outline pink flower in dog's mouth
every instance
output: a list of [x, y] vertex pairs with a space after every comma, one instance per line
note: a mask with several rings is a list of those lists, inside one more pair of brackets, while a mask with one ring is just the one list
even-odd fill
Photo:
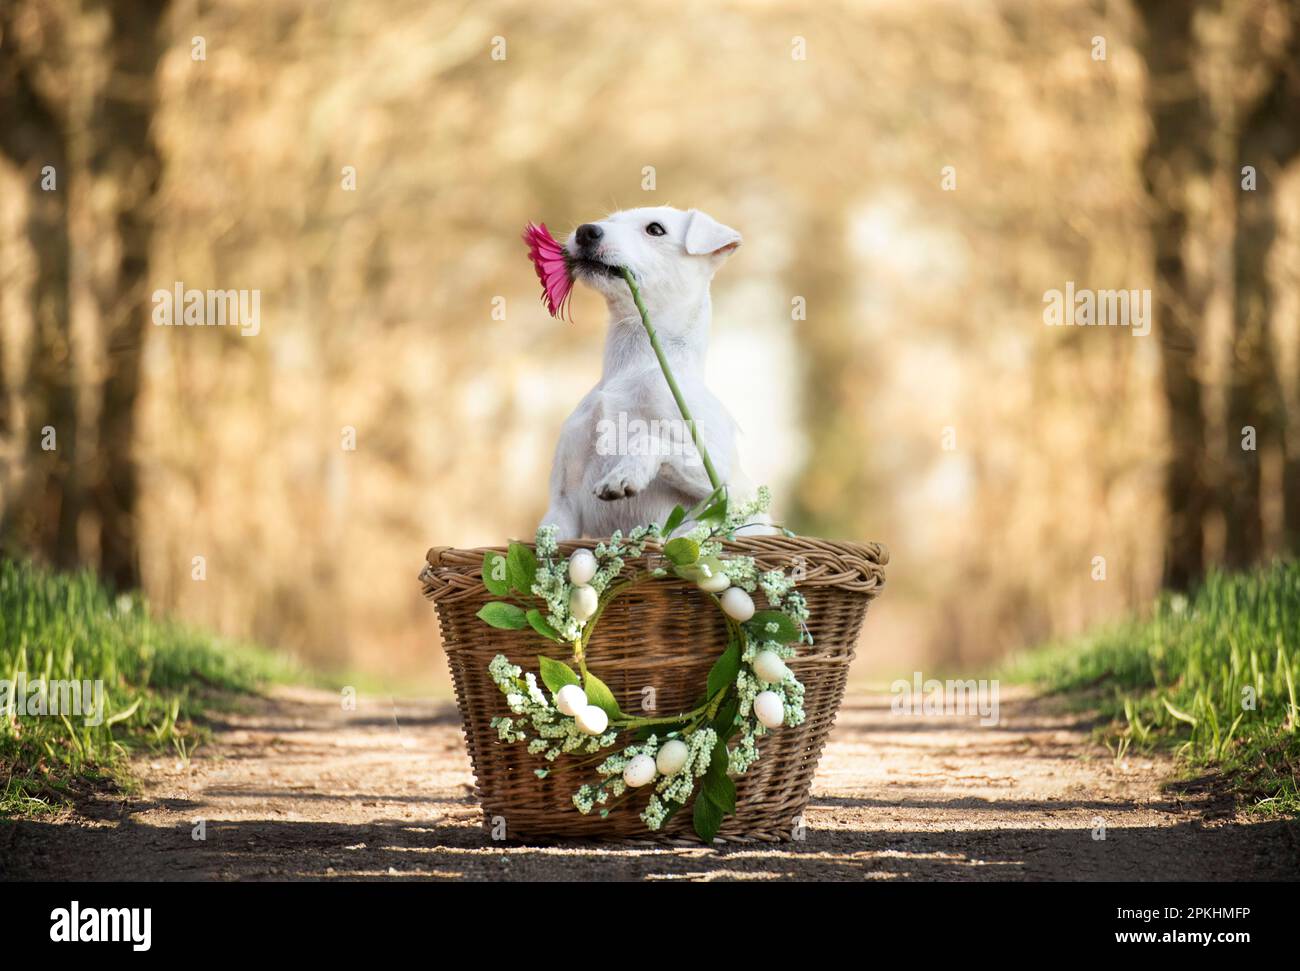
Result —
[[573, 280], [566, 255], [562, 247], [551, 235], [544, 224], [536, 225], [529, 222], [522, 234], [522, 238], [528, 247], [537, 275], [543, 286], [543, 298], [552, 317], [567, 316], [567, 304], [573, 288]]

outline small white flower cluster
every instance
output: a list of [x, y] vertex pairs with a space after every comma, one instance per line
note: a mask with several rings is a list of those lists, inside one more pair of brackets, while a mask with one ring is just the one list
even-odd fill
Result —
[[794, 581], [779, 570], [769, 570], [760, 575], [757, 581], [772, 607], [780, 607], [783, 599], [794, 587]]
[[[589, 814], [597, 805], [604, 806], [610, 798], [621, 796], [629, 787], [624, 778], [624, 773], [634, 758], [641, 754], [653, 758], [658, 751], [658, 739], [652, 735], [646, 742], [628, 746], [620, 752], [611, 755], [597, 767], [597, 774], [602, 777], [599, 783], [582, 785], [572, 796], [575, 805], [582, 814]], [[607, 811], [602, 811], [601, 816], [607, 815]]]
[[803, 705], [805, 687], [789, 672], [780, 684], [768, 684], [747, 666], [737, 674], [736, 685], [738, 696], [738, 729], [736, 745], [729, 751], [729, 772], [743, 775], [759, 757], [757, 740], [778, 727], [793, 727], [803, 723], [806, 717]]
[[531, 592], [546, 603], [548, 611], [547, 620], [566, 642], [572, 643], [578, 640], [585, 625], [595, 611], [599, 596], [623, 571], [626, 559], [642, 556], [648, 542], [660, 536], [656, 525], [636, 527], [625, 536], [616, 530], [608, 542], [598, 543], [593, 552], [585, 549], [576, 550], [569, 560], [557, 562], [558, 546], [555, 526], [543, 525], [536, 531], [535, 548], [539, 561]]
[[[738, 707], [738, 731], [736, 744], [729, 752], [729, 772], [743, 774], [760, 757], [756, 741], [770, 731], [782, 726], [793, 727], [802, 724], [806, 718], [803, 704], [805, 687], [782, 662], [796, 656], [796, 645], [783, 643], [770, 638], [780, 629], [774, 621], [757, 630], [751, 624], [747, 645], [741, 657], [742, 665], [736, 679]], [[795, 581], [780, 570], [769, 570], [760, 575], [757, 582], [772, 607], [780, 609], [798, 628], [806, 632], [807, 607], [804, 597], [794, 590]]]
[[600, 567], [591, 578], [590, 585], [598, 592], [602, 592], [621, 575], [627, 559], [642, 556], [648, 543], [659, 538], [659, 529], [657, 525], [652, 524], [648, 526], [638, 526], [629, 531], [625, 537], [621, 530], [614, 531], [608, 542], [600, 542], [595, 546], [594, 555]]
[[716, 526], [705, 523], [697, 523], [685, 535], [704, 545], [707, 540], [712, 546], [712, 539], [715, 534], [734, 538], [736, 531], [744, 526], [753, 524], [754, 520], [769, 511], [771, 504], [771, 494], [768, 486], [760, 486], [756, 491], [754, 498], [746, 502], [737, 502], [728, 496], [728, 507], [721, 526]]
[[495, 717], [489, 724], [496, 730], [501, 741], [509, 743], [528, 740], [528, 726], [536, 736], [529, 742], [528, 751], [532, 754], [543, 754], [548, 761], [554, 761], [560, 754], [577, 753], [595, 753], [612, 745], [618, 733], [615, 728], [597, 736], [585, 733], [579, 727], [575, 719], [564, 715], [553, 706], [537, 683], [535, 675], [529, 671], [521, 681], [522, 669], [502, 655], [497, 655], [489, 665], [489, 673], [503, 694], [512, 713], [521, 718]]
[[[545, 601], [548, 612], [546, 619], [565, 641], [572, 642], [580, 636], [582, 625], [578, 620], [570, 615], [569, 608], [571, 590], [564, 566], [557, 568], [547, 559], [539, 563], [531, 593]], [[541, 539], [543, 531], [551, 527], [542, 527], [538, 533], [538, 551], [542, 548]]]
[[755, 517], [765, 514], [770, 510], [772, 498], [769, 486], [764, 485], [758, 487], [753, 499], [744, 503], [729, 503], [725, 523], [722, 532], [729, 534], [733, 533], [739, 528], [751, 523]]
[[789, 616], [796, 626], [806, 634], [807, 630], [806, 624], [809, 614], [805, 599], [802, 594], [795, 590], [795, 580], [779, 570], [769, 570], [759, 576], [757, 582], [772, 607], [780, 609]]
[[535, 552], [539, 559], [549, 559], [554, 557], [558, 551], [558, 526], [551, 524], [542, 524], [538, 529], [535, 535]]
[[[732, 584], [750, 593], [754, 592], [757, 588], [757, 566], [755, 561], [752, 557], [739, 555], [728, 555], [725, 561], [724, 569]], [[708, 544], [715, 545], [721, 553], [721, 544]]]
[[679, 806], [686, 804], [694, 790], [696, 780], [703, 776], [708, 770], [713, 752], [717, 743], [717, 735], [712, 728], [705, 727], [698, 730], [686, 739], [687, 751], [686, 759], [678, 771], [670, 775], [665, 775], [657, 785], [641, 817], [649, 829], [653, 831], [660, 828], [674, 805]]
[[[718, 737], [712, 728], [702, 727], [680, 738], [671, 735], [661, 742], [655, 734], [643, 742], [631, 745], [607, 758], [596, 770], [602, 782], [582, 786], [573, 796], [573, 802], [581, 813], [588, 814], [597, 806], [605, 807], [609, 800], [658, 779], [653, 793], [641, 817], [650, 830], [658, 830], [674, 806], [684, 806], [694, 791], [695, 783], [708, 769]], [[601, 816], [608, 815], [608, 808], [602, 808]]]

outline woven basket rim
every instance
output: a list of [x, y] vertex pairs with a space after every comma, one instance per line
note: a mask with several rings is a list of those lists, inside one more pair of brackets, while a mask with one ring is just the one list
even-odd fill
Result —
[[[857, 542], [778, 534], [743, 536], [721, 542], [725, 550], [753, 557], [764, 568], [784, 568], [800, 560], [804, 563], [804, 575], [798, 584], [834, 586], [875, 598], [885, 583], [885, 567], [889, 562], [889, 550], [879, 542]], [[471, 548], [431, 547], [426, 554], [426, 563], [418, 576], [425, 597], [431, 601], [465, 595], [483, 588], [480, 573], [486, 553], [506, 553], [507, 545]], [[580, 548], [591, 548], [602, 539], [585, 539], [559, 541], [558, 548], [565, 556]], [[647, 557], [629, 557], [624, 572], [633, 572]], [[646, 550], [657, 553], [661, 544], [651, 543]], [[664, 582], [680, 582], [666, 577]]]

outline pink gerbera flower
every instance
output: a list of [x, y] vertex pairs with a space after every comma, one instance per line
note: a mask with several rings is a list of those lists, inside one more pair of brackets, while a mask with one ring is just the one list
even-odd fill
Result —
[[548, 231], [544, 223], [539, 226], [530, 222], [521, 235], [529, 250], [529, 254], [543, 288], [543, 298], [552, 317], [567, 316], [567, 303], [573, 287], [573, 280], [564, 250]]

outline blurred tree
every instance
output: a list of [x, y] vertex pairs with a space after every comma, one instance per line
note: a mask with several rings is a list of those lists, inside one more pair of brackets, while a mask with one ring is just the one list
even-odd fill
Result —
[[1145, 28], [1139, 46], [1147, 68], [1147, 102], [1153, 128], [1143, 164], [1143, 176], [1148, 195], [1156, 277], [1155, 298], [1169, 433], [1165, 486], [1168, 519], [1164, 563], [1164, 585], [1183, 590], [1196, 583], [1204, 573], [1204, 518], [1209, 502], [1205, 476], [1206, 437], [1198, 353], [1207, 288], [1189, 273], [1185, 258], [1190, 212], [1189, 191], [1211, 176], [1214, 160], [1207, 135], [1215, 129], [1210, 105], [1193, 74], [1197, 50], [1193, 21], [1206, 5], [1198, 0], [1146, 0], [1135, 5]]
[[15, 457], [15, 467], [4, 472], [5, 502], [0, 512], [0, 542], [28, 550], [51, 562], [66, 566], [77, 562], [77, 523], [81, 510], [77, 495], [64, 488], [76, 457], [76, 396], [69, 315], [70, 267], [67, 124], [68, 56], [64, 41], [67, 25], [49, 5], [0, 4], [0, 152], [17, 168], [27, 188], [25, 238], [37, 256], [29, 300], [34, 329], [27, 357], [18, 367], [20, 392], [26, 403], [24, 421], [13, 415], [0, 432], [17, 438], [9, 453]]
[[[1239, 176], [1243, 166], [1254, 168], [1254, 188], [1238, 193], [1234, 242], [1234, 326], [1228, 406], [1228, 444], [1224, 502], [1229, 524], [1225, 554], [1228, 566], [1245, 567], [1259, 560], [1264, 548], [1263, 502], [1260, 457], [1262, 448], [1274, 448], [1283, 456], [1284, 549], [1300, 553], [1300, 454], [1288, 454], [1286, 401], [1274, 363], [1270, 333], [1275, 302], [1268, 276], [1270, 255], [1277, 239], [1277, 183], [1284, 169], [1300, 154], [1300, 4], [1289, 4], [1290, 35], [1287, 44], [1269, 67], [1271, 79], [1237, 131], [1236, 154]], [[1255, 428], [1255, 450], [1242, 449], [1240, 439], [1244, 426]], [[1258, 42], [1251, 43], [1251, 54], [1258, 60]], [[1290, 422], [1300, 421], [1300, 416], [1291, 415]]]
[[861, 414], [850, 406], [852, 385], [863, 380], [851, 347], [853, 336], [844, 325], [851, 316], [852, 269], [847, 250], [847, 227], [841, 210], [810, 210], [800, 223], [802, 234], [795, 244], [790, 265], [789, 291], [806, 301], [806, 321], [801, 321], [805, 376], [802, 385], [802, 406], [808, 416], [807, 457], [791, 504], [790, 517], [803, 530], [816, 535], [852, 536], [857, 528], [861, 497], [867, 494], [859, 452], [845, 445], [861, 437]]
[[[166, 3], [112, 0], [84, 5], [30, 1], [0, 7], [0, 151], [18, 168], [29, 187], [26, 236], [36, 261], [30, 299], [35, 330], [22, 391], [31, 411], [18, 434], [22, 467], [6, 490], [0, 538], [63, 567], [89, 560], [120, 588], [139, 586], [140, 572], [136, 522], [135, 415], [140, 383], [140, 353], [148, 315], [146, 276], [160, 162], [150, 131], [157, 101], [154, 76], [162, 49], [159, 33]], [[94, 229], [95, 255], [83, 261], [98, 324], [90, 374], [80, 373], [73, 355], [71, 224], [77, 216]], [[97, 400], [89, 415], [79, 408], [78, 385], [88, 384]]]
[[98, 445], [89, 467], [89, 495], [99, 521], [99, 571], [122, 589], [140, 585], [138, 530], [135, 520], [138, 490], [135, 450], [136, 404], [140, 388], [141, 351], [149, 316], [148, 264], [161, 163], [151, 130], [157, 104], [156, 71], [163, 48], [160, 32], [167, 0], [114, 0], [97, 5], [109, 22], [104, 54], [110, 73], [89, 113], [86, 173], [93, 186], [112, 187], [110, 208], [102, 217], [115, 238], [111, 261], [97, 276], [93, 290], [100, 317], [105, 373], [100, 391]]

